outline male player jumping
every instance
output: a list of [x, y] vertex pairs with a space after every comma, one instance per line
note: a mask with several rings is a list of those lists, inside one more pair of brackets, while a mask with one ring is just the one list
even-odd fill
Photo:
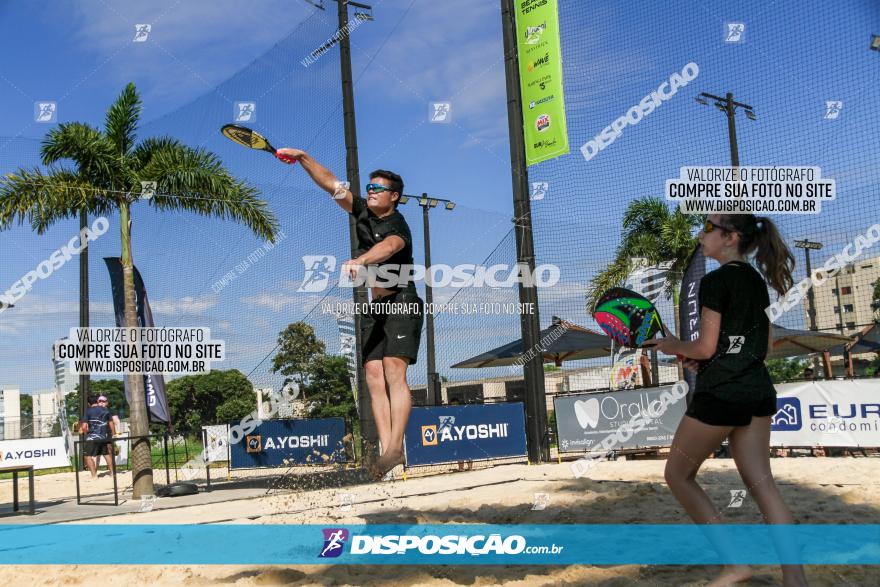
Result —
[[339, 206], [355, 218], [357, 239], [356, 257], [344, 263], [342, 269], [354, 277], [367, 266], [376, 265], [383, 275], [393, 275], [396, 280], [383, 280], [383, 287], [370, 283], [372, 296], [369, 313], [362, 315], [361, 328], [362, 354], [374, 417], [380, 441], [380, 457], [370, 470], [378, 480], [403, 461], [403, 435], [411, 410], [411, 399], [406, 377], [408, 365], [416, 364], [423, 321], [423, 304], [417, 293], [409, 271], [400, 268], [413, 266], [411, 233], [404, 217], [396, 210], [404, 185], [399, 175], [385, 170], [376, 170], [370, 174], [370, 182], [366, 187], [367, 199], [355, 197], [331, 172], [300, 149], [282, 148], [277, 151], [298, 161], [318, 186], [332, 195]]

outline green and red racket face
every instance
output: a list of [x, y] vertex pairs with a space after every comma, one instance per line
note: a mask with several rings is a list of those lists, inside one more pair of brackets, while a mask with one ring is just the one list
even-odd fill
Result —
[[593, 316], [597, 323], [607, 335], [620, 345], [631, 348], [637, 348], [663, 330], [662, 322], [659, 313], [653, 303], [643, 296], [631, 290], [624, 288], [612, 288], [602, 295], [596, 305]]
[[279, 154], [275, 148], [271, 145], [267, 139], [257, 132], [249, 128], [240, 125], [232, 124], [226, 124], [221, 129], [222, 134], [237, 144], [253, 149], [266, 151], [273, 154], [280, 160], [286, 163], [294, 163], [297, 161], [285, 154]]

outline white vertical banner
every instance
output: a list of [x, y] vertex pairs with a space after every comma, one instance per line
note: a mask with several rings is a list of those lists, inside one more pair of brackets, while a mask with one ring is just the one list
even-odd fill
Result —
[[205, 432], [206, 443], [204, 448], [205, 462], [225, 462], [229, 460], [229, 428], [227, 424], [204, 426], [202, 428]]
[[610, 375], [610, 383], [609, 387], [611, 390], [634, 389], [636, 384], [639, 371], [639, 360], [642, 349], [629, 349], [622, 347], [615, 353], [612, 363]]
[[349, 369], [351, 386], [352, 387], [356, 408], [359, 409], [357, 405], [358, 399], [357, 389], [356, 342], [354, 317], [350, 315], [340, 313], [336, 315], [336, 319], [340, 335], [340, 354], [346, 357]]

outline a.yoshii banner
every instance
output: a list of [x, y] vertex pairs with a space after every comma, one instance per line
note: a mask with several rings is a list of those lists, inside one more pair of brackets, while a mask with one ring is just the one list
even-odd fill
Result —
[[569, 146], [565, 114], [562, 69], [562, 60], [557, 5], [557, 0], [525, 0], [517, 2], [515, 12], [517, 35], [517, 45], [523, 114], [525, 149], [527, 166], [551, 159], [569, 152]]

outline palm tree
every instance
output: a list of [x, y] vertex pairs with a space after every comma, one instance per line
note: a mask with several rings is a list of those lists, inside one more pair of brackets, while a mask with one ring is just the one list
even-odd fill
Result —
[[[96, 215], [119, 211], [124, 287], [124, 327], [137, 327], [131, 234], [131, 205], [139, 200], [143, 181], [156, 181], [156, 193], [148, 202], [159, 211], [187, 211], [241, 222], [262, 238], [274, 241], [279, 223], [260, 198], [258, 190], [233, 177], [214, 154], [201, 148], [191, 148], [170, 137], [150, 137], [138, 143], [136, 135], [141, 113], [141, 101], [134, 85], [129, 83], [107, 112], [103, 131], [83, 123], [65, 123], [50, 131], [42, 143], [41, 153], [46, 172], [38, 168], [24, 169], [8, 174], [0, 184], [0, 230], [15, 221], [21, 224], [27, 221], [41, 235], [56, 221], [76, 217], [82, 209]], [[134, 479], [133, 498], [153, 494], [150, 444], [147, 439], [133, 442], [132, 459]], [[126, 374], [131, 400], [131, 434], [136, 437], [149, 435], [149, 420], [141, 375]], [[72, 160], [74, 167], [62, 167], [61, 160]]]
[[613, 287], [621, 286], [635, 268], [633, 264], [633, 258], [644, 258], [649, 266], [667, 262], [672, 263], [667, 276], [665, 291], [666, 295], [673, 298], [677, 332], [679, 327], [678, 304], [678, 289], [688, 259], [698, 241], [693, 230], [704, 222], [704, 216], [684, 214], [678, 209], [672, 211], [662, 199], [657, 197], [645, 197], [630, 202], [623, 215], [622, 228], [622, 240], [616, 251], [614, 260], [602, 271], [592, 279], [586, 295], [588, 312], [591, 313], [602, 293]]

